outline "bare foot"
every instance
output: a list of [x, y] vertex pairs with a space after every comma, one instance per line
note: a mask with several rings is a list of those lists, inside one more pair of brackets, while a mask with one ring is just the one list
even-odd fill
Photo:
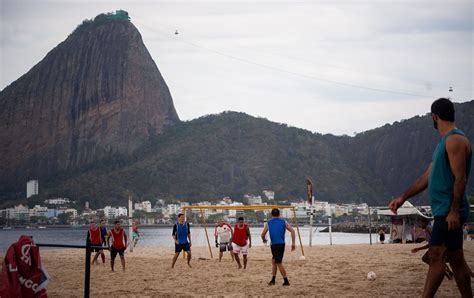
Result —
[[189, 268], [192, 268], [191, 264], [189, 263], [187, 264]]
[[238, 269], [241, 269], [242, 267], [243, 266], [239, 265]]

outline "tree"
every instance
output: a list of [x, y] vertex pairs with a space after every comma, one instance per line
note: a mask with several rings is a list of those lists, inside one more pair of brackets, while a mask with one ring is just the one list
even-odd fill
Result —
[[69, 221], [71, 217], [71, 213], [67, 212], [69, 213], [62, 213], [57, 216], [58, 220], [58, 223], [64, 225], [69, 224]]

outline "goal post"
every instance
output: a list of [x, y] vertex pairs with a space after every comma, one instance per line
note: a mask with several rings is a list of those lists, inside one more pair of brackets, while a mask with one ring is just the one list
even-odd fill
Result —
[[183, 206], [182, 210], [186, 220], [187, 210], [199, 210], [202, 220], [202, 225], [204, 229], [209, 250], [211, 258], [213, 258], [212, 252], [207, 230], [207, 226], [204, 219], [204, 210], [208, 209], [217, 210], [249, 210], [253, 211], [260, 210], [283, 209], [291, 209], [293, 213], [293, 219], [296, 229], [301, 250], [302, 256], [305, 256], [300, 233], [299, 227], [296, 215], [296, 211], [294, 206], [282, 205], [240, 205], [234, 206], [230, 205], [224, 206], [194, 206], [188, 205], [190, 206]]

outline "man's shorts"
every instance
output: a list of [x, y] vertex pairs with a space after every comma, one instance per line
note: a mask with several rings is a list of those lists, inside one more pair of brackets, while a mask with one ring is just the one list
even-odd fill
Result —
[[179, 253], [184, 250], [186, 252], [190, 252], [190, 246], [188, 241], [187, 243], [181, 244], [176, 244], [175, 242], [175, 253]]
[[453, 251], [462, 249], [463, 245], [463, 234], [462, 227], [466, 219], [460, 219], [460, 226], [454, 230], [448, 230], [448, 224], [445, 216], [440, 216], [438, 217], [434, 217], [434, 222], [430, 242], [430, 246], [446, 246], [448, 251]]
[[244, 245], [245, 246], [240, 246], [235, 243], [231, 244], [233, 245], [233, 252], [237, 254], [239, 254], [241, 251], [243, 255], [248, 255], [248, 251], [249, 247], [248, 244]]
[[132, 232], [132, 240], [139, 239], [140, 238], [138, 233], [136, 232]]
[[111, 258], [113, 261], [116, 257], [118, 253], [119, 255], [119, 256], [123, 257], [124, 255], [125, 248], [120, 249], [116, 249], [116, 248], [112, 246], [111, 249]]
[[[98, 252], [102, 250], [103, 249], [95, 248], [91, 248], [91, 251], [94, 252]], [[102, 244], [91, 244], [91, 246], [98, 246], [102, 247]]]
[[220, 252], [231, 251], [233, 250], [232, 243], [230, 242], [226, 243], [220, 243]]
[[274, 259], [276, 264], [282, 263], [283, 258], [285, 249], [285, 244], [273, 244], [271, 245], [272, 259]]

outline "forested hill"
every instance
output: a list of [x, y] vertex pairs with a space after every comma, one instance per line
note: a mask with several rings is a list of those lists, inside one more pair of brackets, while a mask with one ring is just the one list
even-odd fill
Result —
[[[310, 175], [314, 181], [316, 199], [334, 202], [367, 202], [373, 205], [382, 205], [409, 185], [429, 164], [432, 152], [439, 139], [429, 116], [416, 117], [362, 133], [354, 137], [315, 134], [305, 130], [271, 122], [265, 119], [252, 117], [243, 113], [227, 112], [221, 114], [202, 117], [188, 122], [182, 122], [168, 128], [160, 136], [155, 136], [131, 155], [115, 155], [75, 172], [61, 173], [43, 184], [42, 192], [44, 196], [56, 195], [73, 197], [99, 204], [118, 202], [128, 194], [141, 199], [165, 198], [192, 201], [218, 199], [227, 196], [240, 200], [245, 193], [260, 194], [263, 189], [273, 189], [278, 200], [294, 200], [305, 197], [305, 178]], [[456, 105], [457, 125], [465, 131], [470, 140], [474, 140], [474, 101]], [[468, 188], [469, 193], [474, 193], [474, 182], [471, 178]]]

